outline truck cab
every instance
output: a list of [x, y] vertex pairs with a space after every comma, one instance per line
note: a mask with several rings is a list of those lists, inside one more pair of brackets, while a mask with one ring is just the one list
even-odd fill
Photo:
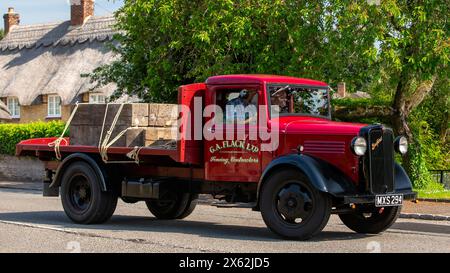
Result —
[[[271, 230], [282, 237], [294, 239], [309, 239], [323, 229], [332, 213], [338, 214], [345, 225], [359, 233], [378, 233], [390, 227], [398, 217], [403, 201], [416, 198], [410, 181], [404, 170], [394, 159], [395, 153], [406, 153], [408, 145], [405, 137], [394, 137], [393, 131], [386, 126], [339, 122], [331, 120], [330, 89], [326, 83], [315, 80], [273, 75], [225, 75], [209, 77], [205, 82], [181, 86], [178, 91], [179, 110], [175, 150], [166, 150], [144, 147], [139, 148], [141, 162], [136, 165], [123, 163], [127, 155], [136, 151], [129, 148], [110, 148], [109, 156], [119, 159], [113, 163], [101, 162], [95, 148], [71, 146], [69, 140], [56, 150], [62, 157], [57, 161], [48, 145], [49, 140], [28, 140], [17, 145], [17, 155], [38, 154], [47, 164], [47, 189], [60, 189], [66, 214], [75, 222], [86, 223], [106, 221], [113, 214], [118, 196], [126, 202], [145, 201], [152, 214], [161, 219], [178, 219], [186, 217], [194, 210], [198, 194], [210, 194], [229, 206], [245, 205], [261, 212], [263, 220]], [[82, 194], [90, 193], [89, 202], [95, 197], [110, 203], [97, 206], [105, 211], [101, 214], [93, 207], [82, 213], [83, 207], [78, 206], [80, 182], [74, 184], [72, 175], [86, 171]]]

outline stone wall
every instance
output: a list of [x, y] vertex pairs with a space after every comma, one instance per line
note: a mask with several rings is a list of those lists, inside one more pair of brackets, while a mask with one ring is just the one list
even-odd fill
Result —
[[31, 182], [36, 181], [42, 182], [44, 178], [45, 174], [44, 167], [44, 163], [40, 161], [35, 158], [29, 157], [19, 157], [4, 155], [0, 155], [0, 181], [16, 181]]

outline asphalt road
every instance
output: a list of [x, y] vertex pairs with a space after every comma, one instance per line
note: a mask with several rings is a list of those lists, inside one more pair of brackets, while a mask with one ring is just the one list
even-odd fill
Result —
[[157, 220], [148, 211], [143, 203], [130, 205], [120, 201], [115, 214], [110, 221], [104, 224], [87, 226], [74, 224], [65, 216], [59, 198], [43, 198], [39, 192], [8, 189], [0, 189], [0, 252], [358, 252], [450, 252], [450, 221], [432, 221], [405, 219], [399, 219], [393, 227], [381, 235], [366, 235], [356, 234], [344, 226], [336, 216], [332, 216], [327, 226], [322, 233], [308, 241], [286, 241], [275, 236], [266, 228], [259, 213], [244, 208], [217, 208], [206, 205], [199, 205], [191, 216], [183, 220], [169, 221]]

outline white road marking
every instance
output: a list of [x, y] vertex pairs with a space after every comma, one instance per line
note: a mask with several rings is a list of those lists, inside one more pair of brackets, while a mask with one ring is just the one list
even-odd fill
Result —
[[152, 242], [144, 239], [136, 238], [137, 239], [124, 238], [109, 236], [100, 235], [92, 233], [84, 232], [80, 232], [64, 228], [60, 228], [47, 226], [43, 225], [31, 224], [13, 221], [0, 220], [0, 223], [5, 224], [13, 225], [32, 228], [41, 229], [59, 232], [81, 236], [108, 239], [123, 241], [134, 243], [155, 245], [159, 246], [177, 248], [181, 249], [192, 250], [211, 253], [212, 252], [218, 252], [217, 250], [207, 249], [202, 248], [188, 247], [180, 245], [163, 243], [156, 242]]

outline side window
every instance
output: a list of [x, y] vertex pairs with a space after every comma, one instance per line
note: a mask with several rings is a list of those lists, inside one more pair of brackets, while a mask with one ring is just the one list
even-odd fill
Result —
[[258, 93], [256, 89], [225, 89], [221, 90], [217, 90], [216, 97], [216, 103], [222, 111], [223, 115], [221, 121], [217, 120], [217, 123], [223, 122], [225, 124], [256, 124], [257, 119], [258, 99]]

